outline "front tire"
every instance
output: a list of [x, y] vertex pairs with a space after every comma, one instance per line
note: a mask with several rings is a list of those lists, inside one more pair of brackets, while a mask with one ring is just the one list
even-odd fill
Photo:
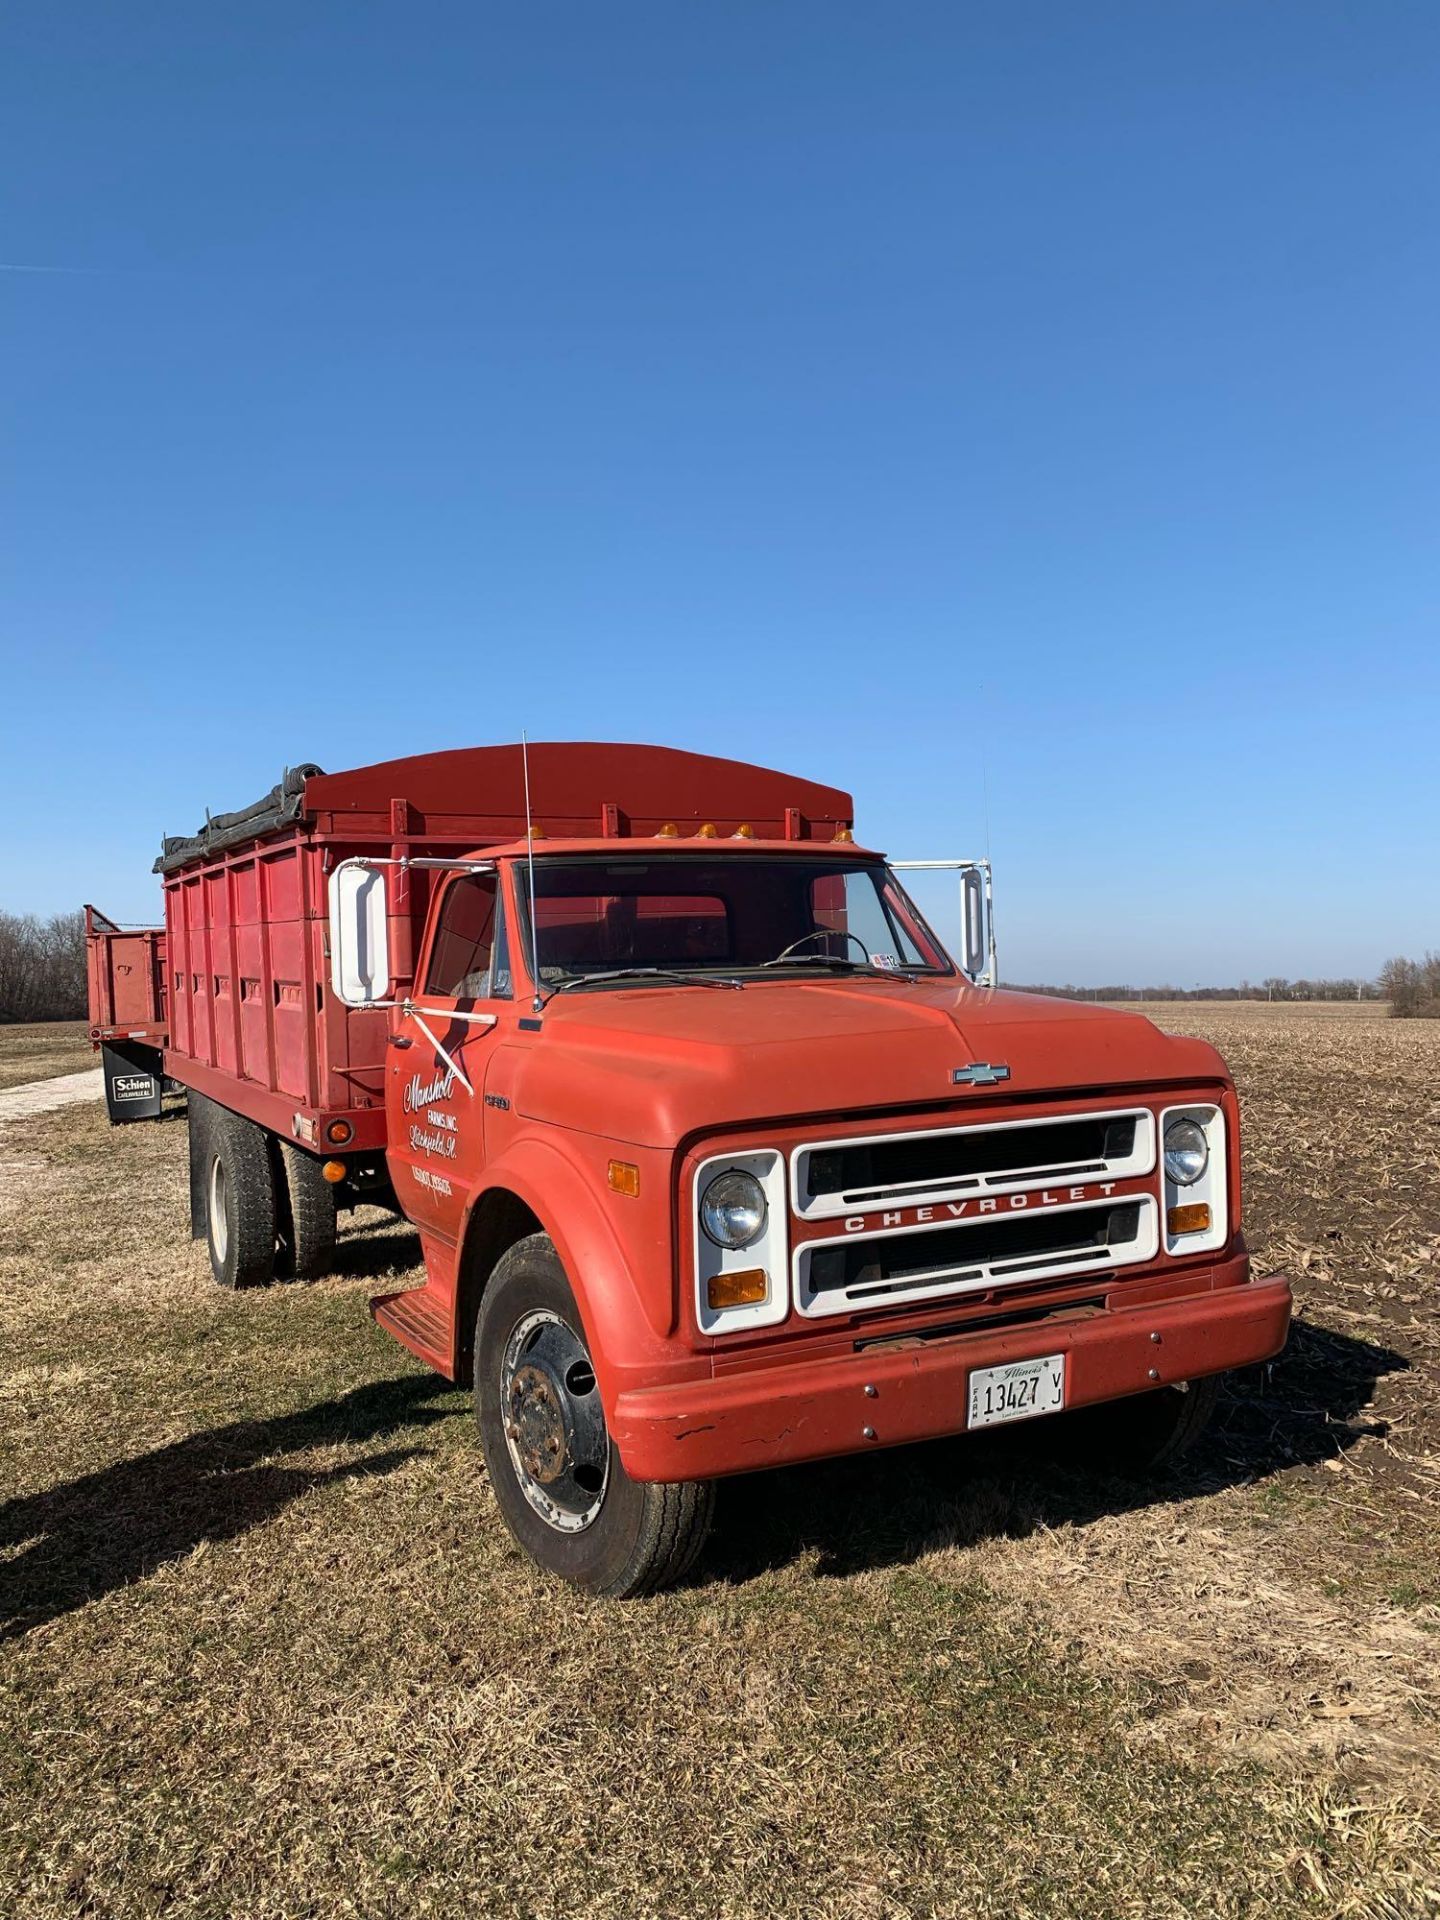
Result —
[[1081, 1450], [1103, 1469], [1139, 1478], [1174, 1465], [1194, 1448], [1208, 1429], [1217, 1406], [1225, 1376], [1220, 1373], [1137, 1395], [1090, 1409], [1077, 1417], [1087, 1424]]
[[265, 1285], [273, 1278], [276, 1248], [276, 1214], [274, 1176], [265, 1131], [238, 1115], [217, 1106], [206, 1128], [203, 1183], [207, 1242], [214, 1279], [223, 1287], [234, 1289]]
[[485, 1461], [501, 1512], [516, 1540], [541, 1567], [588, 1591], [614, 1599], [649, 1593], [678, 1581], [691, 1566], [709, 1531], [714, 1504], [711, 1483], [642, 1483], [630, 1479], [609, 1436], [580, 1317], [562, 1265], [549, 1235], [535, 1234], [510, 1247], [497, 1264], [483, 1293], [475, 1327], [473, 1392]]

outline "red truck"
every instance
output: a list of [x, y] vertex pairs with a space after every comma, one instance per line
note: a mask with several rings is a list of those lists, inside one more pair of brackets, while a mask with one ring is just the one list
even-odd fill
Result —
[[1253, 1278], [1241, 1229], [1238, 1103], [1225, 1063], [1206, 1043], [1163, 1036], [1144, 1018], [995, 987], [987, 866], [954, 861], [964, 902], [960, 963], [950, 957], [883, 856], [855, 843], [850, 795], [775, 771], [652, 746], [532, 744], [434, 753], [332, 775], [301, 767], [255, 806], [163, 844], [165, 926], [144, 950], [91, 916], [93, 1027], [119, 1039], [113, 988], [122, 958], [150, 989], [125, 1007], [130, 1068], [188, 1089], [192, 1228], [226, 1287], [323, 1273], [333, 1249], [339, 1205], [394, 1204], [419, 1228], [426, 1284], [371, 1302], [377, 1323], [448, 1380], [472, 1384], [481, 1446], [503, 1517], [536, 1562], [612, 1597], [652, 1590], [681, 1576], [706, 1536], [716, 1478], [1109, 1402], [1135, 1463], [1167, 1459], [1200, 1434], [1224, 1372], [1277, 1354], [1292, 1310], [1284, 1277]]

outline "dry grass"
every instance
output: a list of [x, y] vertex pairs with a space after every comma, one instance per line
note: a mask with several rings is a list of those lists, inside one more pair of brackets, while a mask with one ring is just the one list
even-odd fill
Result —
[[185, 1236], [182, 1124], [107, 1129], [98, 1111], [72, 1110], [0, 1136], [0, 1618], [0, 1879], [13, 1915], [746, 1915], [777, 1910], [881, 1920], [913, 1915], [1410, 1915], [1440, 1910], [1435, 1743], [1440, 1654], [1433, 1534], [1437, 1495], [1435, 1252], [1440, 1242], [1440, 1029], [1163, 1006], [1157, 1020], [1216, 1038], [1234, 1063], [1245, 1103], [1252, 1240], [1302, 1277], [1299, 1331], [1273, 1375], [1236, 1383], [1214, 1442], [1185, 1474], [1141, 1490], [1066, 1465], [1062, 1426], [757, 1477], [725, 1488], [717, 1536], [689, 1588], [649, 1603], [599, 1608], [539, 1579], [507, 1543], [481, 1470], [465, 1398], [433, 1382], [370, 1325], [363, 1299], [415, 1257], [406, 1229], [346, 1235], [346, 1273], [312, 1288], [223, 1296]]
[[0, 1025], [0, 1090], [29, 1082], [99, 1066], [99, 1055], [90, 1046], [87, 1023], [81, 1021]]

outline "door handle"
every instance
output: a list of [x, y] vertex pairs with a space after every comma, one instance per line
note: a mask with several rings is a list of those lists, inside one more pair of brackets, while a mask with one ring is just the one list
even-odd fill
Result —
[[408, 1049], [413, 1045], [413, 1041], [408, 1037], [393, 1033], [388, 1036], [388, 1045], [398, 1049]]

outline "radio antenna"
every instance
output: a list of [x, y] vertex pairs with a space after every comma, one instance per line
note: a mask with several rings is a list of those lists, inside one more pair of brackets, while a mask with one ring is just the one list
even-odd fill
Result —
[[542, 1011], [543, 1003], [538, 957], [538, 931], [536, 919], [533, 836], [528, 765], [528, 735], [522, 731], [522, 758], [526, 827], [528, 888], [531, 943], [531, 966], [534, 991], [533, 1010], [537, 1015]]

